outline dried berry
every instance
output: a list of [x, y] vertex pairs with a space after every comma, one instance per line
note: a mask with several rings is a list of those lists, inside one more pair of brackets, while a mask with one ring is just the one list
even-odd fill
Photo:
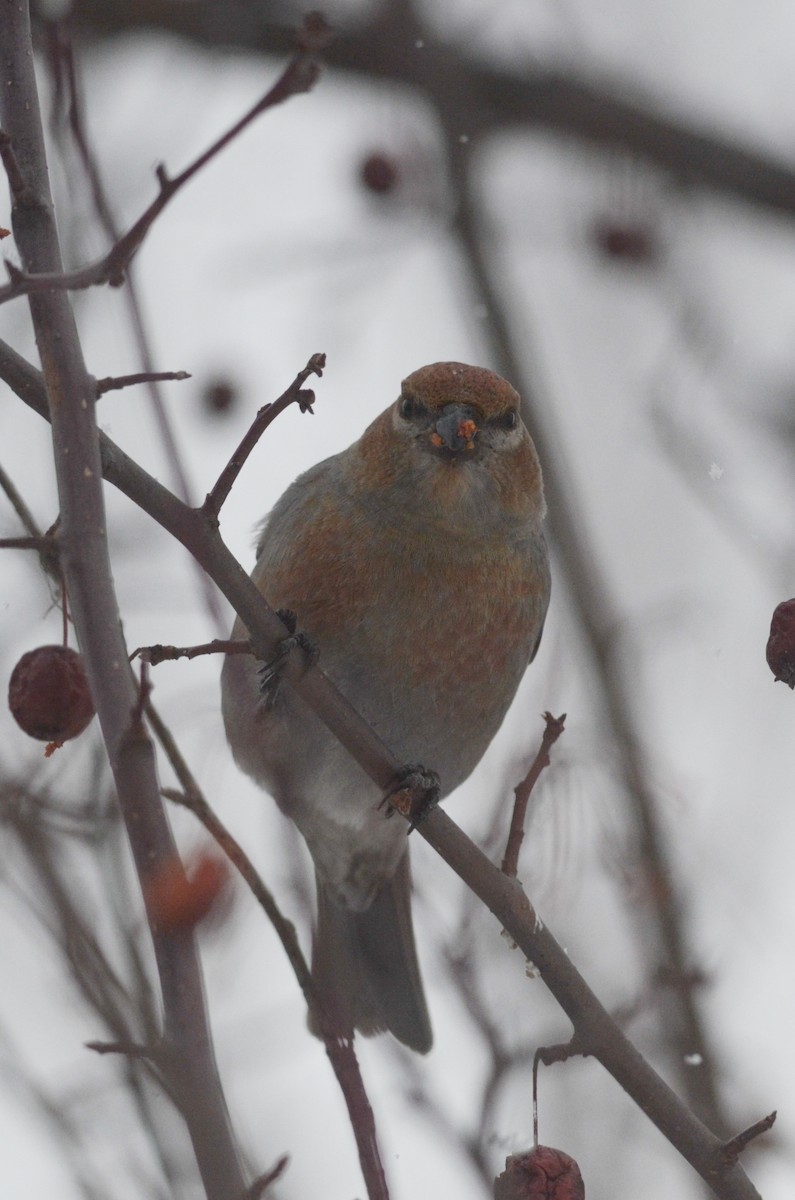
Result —
[[766, 651], [767, 662], [777, 681], [783, 681], [791, 688], [795, 688], [795, 598], [779, 603], [774, 611]]
[[507, 1158], [504, 1172], [495, 1179], [493, 1193], [494, 1200], [585, 1200], [585, 1191], [583, 1179], [576, 1161], [563, 1151], [548, 1146], [537, 1146], [530, 1150]]
[[24, 654], [14, 668], [9, 684], [8, 702], [11, 712], [20, 727], [30, 736], [39, 740], [60, 744], [81, 734], [94, 716], [94, 707], [82, 659], [76, 651], [62, 645], [41, 646]]
[[230, 879], [230, 871], [226, 860], [209, 851], [202, 851], [194, 857], [186, 870], [176, 856], [166, 862], [150, 875], [144, 886], [147, 909], [152, 919], [161, 930], [191, 929], [218, 905], [227, 889]]

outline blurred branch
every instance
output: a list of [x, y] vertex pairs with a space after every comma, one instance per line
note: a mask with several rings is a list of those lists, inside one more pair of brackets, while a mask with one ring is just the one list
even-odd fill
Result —
[[41, 539], [43, 535], [32, 513], [24, 499], [3, 467], [0, 464], [0, 486], [7, 497], [25, 529], [32, 538]]
[[308, 1007], [314, 1015], [327, 1054], [347, 1107], [369, 1200], [390, 1200], [376, 1134], [375, 1119], [356, 1056], [353, 1037], [340, 1037], [333, 1023], [323, 1010], [322, 998], [318, 995], [309, 966], [302, 952], [294, 926], [282, 913], [275, 899], [243, 848], [224, 825], [208, 803], [168, 728], [152, 705], [148, 702], [145, 714], [178, 778], [182, 791], [163, 790], [167, 798], [192, 812], [204, 826], [240, 874], [271, 923], [287, 956]]
[[[589, 535], [586, 516], [577, 510], [565, 455], [555, 435], [550, 409], [537, 383], [538, 368], [533, 359], [526, 326], [521, 329], [521, 356], [505, 298], [493, 276], [474, 193], [472, 151], [455, 136], [454, 115], [459, 94], [449, 87], [437, 96], [457, 200], [454, 229], [470, 284], [488, 316], [483, 326], [493, 362], [498, 372], [515, 381], [523, 380], [523, 412], [545, 469], [545, 488], [550, 505], [547, 520], [558, 561], [599, 679], [606, 716], [614, 732], [623, 779], [632, 800], [631, 811], [661, 955], [672, 978], [680, 981], [675, 993], [675, 1027], [666, 1031], [681, 1082], [694, 1110], [719, 1131], [726, 1128], [713, 1071], [713, 1057], [689, 979], [691, 974], [680, 900], [676, 892], [670, 858], [657, 813], [656, 800], [647, 783], [648, 773], [638, 739], [632, 699], [614, 654], [613, 632], [618, 626], [617, 609]], [[687, 1055], [700, 1054], [702, 1065], [697, 1072], [682, 1068]]]
[[[126, 270], [155, 221], [176, 193], [223, 150], [262, 113], [293, 96], [310, 91], [320, 74], [316, 55], [326, 40], [325, 26], [308, 19], [301, 47], [272, 87], [251, 109], [178, 175], [171, 179], [161, 163], [156, 169], [159, 190], [158, 195], [124, 235], [120, 237], [102, 258], [77, 270], [66, 272], [60, 266], [45, 270], [40, 263], [28, 263], [23, 271], [7, 263], [12, 282], [0, 289], [0, 303], [24, 295], [50, 293], [55, 290], [81, 289], [105, 283], [118, 287], [123, 281]], [[15, 164], [17, 160], [16, 139], [11, 138]], [[9, 177], [14, 192], [17, 178], [15, 173]], [[12, 127], [9, 122], [6, 135]]]
[[271, 1170], [261, 1176], [250, 1185], [248, 1196], [249, 1200], [259, 1200], [266, 1190], [281, 1177], [289, 1163], [289, 1155], [283, 1155], [275, 1164]]
[[[795, 213], [795, 168], [719, 133], [713, 133], [660, 111], [652, 103], [630, 96], [631, 85], [617, 80], [574, 78], [572, 74], [529, 63], [521, 73], [512, 67], [477, 59], [477, 47], [443, 45], [423, 26], [418, 48], [417, 27], [404, 0], [364, 8], [370, 19], [356, 23], [343, 19], [325, 56], [330, 66], [369, 79], [378, 85], [388, 82], [409, 86], [426, 95], [434, 107], [438, 89], [428, 86], [430, 80], [447, 80], [453, 73], [462, 80], [467, 97], [455, 132], [474, 138], [524, 128], [527, 132], [539, 127], [641, 157], [686, 184], [713, 189], [791, 215]], [[216, 52], [220, 46], [243, 48], [250, 52], [280, 54], [289, 48], [290, 24], [269, 22], [256, 0], [239, 0], [219, 8], [216, 0], [131, 0], [76, 0], [75, 16], [87, 36], [107, 36], [146, 27], [178, 35]]]
[[85, 1047], [101, 1055], [112, 1054], [119, 1055], [129, 1058], [141, 1058], [147, 1059], [155, 1057], [153, 1048], [145, 1045], [126, 1041], [106, 1042], [93, 1040], [85, 1043]]
[[[121, 846], [115, 802], [104, 798], [99, 786], [98, 762], [94, 774], [95, 781], [79, 808], [60, 806], [45, 790], [32, 790], [29, 784], [10, 779], [0, 783], [0, 817], [6, 838], [12, 833], [35, 881], [34, 902], [24, 887], [15, 888], [52, 939], [55, 953], [48, 948], [48, 960], [62, 958], [68, 976], [88, 1007], [117, 1043], [129, 1043], [134, 1030], [151, 1043], [155, 1042], [158, 1019], [157, 1008], [149, 977], [141, 968], [135, 944], [136, 935], [125, 923], [131, 900], [125, 884], [126, 872], [114, 869], [106, 881], [103, 925], [116, 930], [117, 942], [126, 952], [128, 972], [119, 974], [80, 907], [87, 888], [74, 889], [74, 865], [67, 856], [67, 841], [88, 846], [91, 864], [101, 868], [113, 860], [116, 848]], [[169, 1136], [152, 1109], [146, 1081], [157, 1083], [159, 1092], [168, 1086], [152, 1062], [126, 1060], [121, 1067], [127, 1089], [167, 1182], [176, 1179]], [[51, 1101], [75, 1136], [79, 1123], [69, 1115], [69, 1103]], [[85, 863], [78, 868], [84, 883]], [[86, 1149], [83, 1154], [87, 1162], [93, 1157]]]
[[[113, 585], [105, 529], [102, 475], [92, 384], [86, 370], [73, 313], [66, 291], [56, 288], [31, 296], [30, 307], [46, 385], [42, 399], [49, 407], [61, 512], [59, 542], [72, 613], [108, 752], [139, 878], [176, 855], [174, 841], [160, 801], [152, 745], [132, 715], [137, 703], [132, 673], [124, 667], [127, 657]], [[209, 1200], [243, 1198], [245, 1186], [216, 1067], [205, 1007], [201, 974], [193, 938], [186, 934], [151, 928], [165, 1011], [165, 1040], [169, 1049], [169, 1079], [190, 1132], [197, 1161]], [[13, 145], [23, 187], [12, 186], [12, 224], [21, 259], [28, 274], [62, 275], [62, 261], [52, 206], [26, 4], [5, 8], [2, 23], [5, 82], [0, 100], [4, 130]]]
[[13, 541], [26, 541], [31, 549], [37, 544], [38, 561], [50, 585], [49, 591], [54, 604], [60, 605], [65, 611], [64, 596], [64, 579], [61, 575], [58, 540], [55, 535], [58, 530], [58, 521], [45, 533], [39, 528], [35, 517], [28, 507], [22, 494], [4, 468], [0, 467], [0, 484], [20, 522], [30, 535], [28, 539], [4, 538], [4, 545], [10, 549]]
[[[553, 995], [572, 1021], [584, 1051], [596, 1057], [722, 1200], [761, 1200], [739, 1164], [726, 1163], [722, 1143], [671, 1090], [616, 1025], [534, 911], [518, 882], [503, 875], [438, 806], [418, 825], [418, 831], [487, 906], [539, 972]], [[192, 552], [225, 594], [248, 629], [256, 656], [269, 662], [284, 637], [285, 626], [223, 544], [213, 523], [199, 510], [189, 510], [101, 432], [99, 437], [104, 475]], [[376, 784], [387, 793], [402, 776], [402, 765], [317, 666], [307, 662], [301, 653], [290, 654], [282, 676], [326, 724]], [[25, 376], [17, 393], [46, 418], [45, 393], [32, 385], [38, 373], [0, 341], [0, 377], [17, 380]]]
[[[77, 150], [82, 168], [89, 182], [95, 211], [111, 245], [119, 240], [120, 234], [104, 186], [98, 160], [90, 144], [87, 123], [84, 117], [77, 62], [68, 23], [64, 19], [46, 22], [48, 49], [47, 59], [53, 78], [53, 102], [51, 124], [56, 135], [61, 134], [62, 124], [58, 119], [64, 109], [72, 141]], [[131, 266], [127, 271], [123, 293], [144, 371], [137, 376], [124, 377], [127, 382], [139, 381], [145, 383], [150, 404], [170, 469], [175, 490], [186, 504], [192, 503], [191, 489], [182, 453], [158, 383], [169, 375], [155, 372], [151, 342]], [[223, 632], [225, 617], [215, 590], [205, 574], [193, 563], [206, 608], [218, 632]], [[97, 382], [97, 397], [108, 387], [124, 386], [120, 381], [103, 380]], [[190, 378], [186, 372], [177, 372], [172, 378]], [[62, 145], [64, 159], [67, 146]]]

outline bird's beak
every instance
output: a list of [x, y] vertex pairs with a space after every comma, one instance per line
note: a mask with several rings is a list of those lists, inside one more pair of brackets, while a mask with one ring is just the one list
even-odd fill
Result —
[[437, 449], [455, 453], [475, 450], [475, 438], [478, 432], [478, 421], [479, 415], [475, 409], [463, 404], [451, 403], [442, 409], [431, 434], [431, 442]]

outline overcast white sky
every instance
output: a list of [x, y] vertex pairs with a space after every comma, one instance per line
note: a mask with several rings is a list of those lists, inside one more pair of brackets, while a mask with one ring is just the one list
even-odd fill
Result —
[[[727, 1106], [739, 1128], [777, 1107], [776, 1147], [748, 1162], [764, 1200], [789, 1200], [793, 1192], [793, 848], [794, 697], [770, 677], [763, 655], [772, 607], [795, 591], [792, 462], [795, 385], [795, 236], [790, 222], [700, 194], [680, 195], [637, 167], [543, 136], [512, 136], [487, 149], [482, 172], [490, 224], [512, 299], [512, 313], [561, 452], [544, 470], [563, 473], [609, 582], [621, 623], [618, 651], [634, 689], [638, 722], [679, 875], [694, 958], [711, 980], [702, 1000], [720, 1062]], [[135, 267], [159, 368], [191, 370], [194, 380], [165, 391], [197, 499], [205, 494], [259, 405], [279, 394], [314, 350], [329, 354], [313, 419], [292, 410], [269, 430], [223, 511], [222, 534], [249, 567], [253, 526], [299, 471], [346, 445], [396, 396], [401, 378], [423, 363], [452, 358], [488, 365], [477, 312], [444, 222], [444, 186], [431, 175], [436, 133], [423, 110], [406, 96], [327, 75], [316, 91], [268, 114], [175, 200], [150, 235]], [[791, 6], [771, 0], [720, 3], [440, 3], [428, 8], [440, 27], [521, 62], [547, 61], [602, 75], [680, 115], [795, 159], [795, 31]], [[569, 712], [558, 776], [551, 772], [537, 805], [524, 877], [543, 914], [606, 1004], [631, 1001], [636, 991], [635, 919], [619, 881], [625, 825], [610, 746], [564, 588], [557, 589], [542, 650], [489, 757], [448, 808], [474, 836], [483, 835], [483, 797], [505, 796], [540, 732], [540, 711]], [[343, 1200], [362, 1194], [353, 1146], [320, 1046], [305, 1036], [299, 996], [269, 928], [242, 894], [227, 925], [205, 939], [208, 991], [233, 1118], [262, 1170], [286, 1150], [293, 1158], [281, 1194]], [[279, 63], [197, 51], [176, 41], [129, 37], [85, 56], [90, 129], [121, 224], [133, 218], [152, 195], [155, 163], [177, 170], [252, 103], [278, 71]], [[56, 1095], [84, 1088], [86, 1112], [97, 1114], [96, 1162], [108, 1165], [115, 1199], [143, 1195], [130, 1164], [146, 1154], [127, 1129], [108, 1066], [81, 1048], [97, 1025], [62, 988], [46, 942], [9, 888], [0, 893], [4, 972], [0, 1016], [19, 1060]], [[694, 1178], [594, 1063], [550, 1070], [542, 1082], [542, 1137], [579, 1157], [589, 1200], [688, 1200], [701, 1194]], [[201, 660], [158, 667], [155, 694], [211, 798], [291, 905], [277, 814], [233, 766], [221, 733], [216, 662]], [[214, 636], [189, 563], [145, 517], [108, 491], [115, 569], [129, 644], [203, 641]], [[456, 1124], [470, 1123], [486, 1060], [433, 955], [438, 930], [451, 927], [461, 894], [422, 844], [414, 849], [421, 945], [437, 1043], [419, 1069]], [[482, 1184], [403, 1096], [401, 1068], [385, 1042], [361, 1049], [396, 1200], [441, 1194], [483, 1200]], [[78, 1196], [62, 1157], [11, 1075], [0, 1076], [4, 1200]], [[46, 428], [7, 393], [0, 411], [0, 457], [44, 525], [56, 515]], [[3, 676], [24, 648], [60, 638], [59, 619], [26, 561], [7, 555], [0, 578]], [[89, 368], [98, 377], [138, 369], [121, 295], [105, 289], [76, 299]], [[496, 1004], [507, 994], [542, 1041], [565, 1039], [568, 1029], [538, 981], [528, 982], [484, 917], [484, 954], [494, 965], [484, 984]], [[169, 475], [144, 396], [128, 391], [102, 400], [102, 428], [166, 483]], [[0, 750], [5, 768], [78, 787], [88, 748], [69, 746], [47, 765], [2, 712]], [[657, 261], [642, 268], [607, 261], [593, 250], [593, 222], [616, 215], [649, 224], [660, 244]], [[494, 1165], [530, 1140], [529, 1076], [522, 1072], [504, 1092], [494, 1117]], [[360, 189], [357, 164], [372, 147], [408, 158], [406, 194], [384, 203]], [[242, 402], [228, 420], [208, 419], [198, 400], [202, 384], [218, 371], [239, 381]], [[33, 355], [22, 304], [0, 309], [0, 336]], [[101, 248], [101, 238], [67, 216], [64, 181], [56, 171], [64, 228], [87, 253]], [[0, 534], [17, 532], [9, 507], [0, 498]], [[189, 819], [176, 819], [185, 846], [200, 840]], [[789, 416], [789, 442], [776, 424]]]

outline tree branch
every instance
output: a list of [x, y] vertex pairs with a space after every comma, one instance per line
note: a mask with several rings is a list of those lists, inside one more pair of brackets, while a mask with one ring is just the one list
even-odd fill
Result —
[[[491, 910], [538, 972], [572, 1022], [583, 1050], [598, 1059], [711, 1188], [718, 1200], [760, 1200], [759, 1194], [739, 1164], [726, 1163], [723, 1144], [670, 1089], [616, 1025], [533, 910], [521, 887], [495, 867], [440, 808], [433, 809], [418, 827], [418, 832]], [[221, 541], [216, 529], [199, 510], [189, 510], [103, 434], [99, 433], [104, 476], [189, 549], [229, 599], [249, 631], [254, 652], [265, 662], [272, 658], [284, 636], [284, 625]], [[402, 765], [317, 666], [305, 665], [297, 653], [288, 658], [282, 675], [327, 725], [377, 785], [385, 792], [397, 781]], [[45, 398], [39, 373], [0, 341], [0, 374], [28, 404], [46, 418]]]
[[[455, 135], [455, 92], [441, 90], [437, 97], [458, 199], [455, 227], [465, 269], [488, 317], [483, 327], [495, 368], [509, 379], [522, 380], [523, 412], [542, 461], [556, 465], [544, 478], [549, 504], [548, 522], [569, 594], [600, 682], [605, 712], [613, 730], [620, 757], [620, 772], [632, 801], [631, 810], [641, 867], [654, 900], [653, 927], [663, 964], [678, 983], [675, 995], [677, 1028], [667, 1031], [682, 1084], [696, 1112], [722, 1130], [725, 1123], [712, 1069], [713, 1056], [689, 980], [691, 975], [688, 951], [668, 849], [660, 824], [636, 730], [632, 703], [625, 680], [616, 663], [612, 633], [618, 626], [615, 604], [581, 515], [573, 509], [570, 490], [563, 485], [568, 476], [564, 452], [559, 445], [537, 377], [526, 365], [531, 359], [526, 328], [522, 330], [522, 356], [518, 351], [507, 307], [491, 272], [487, 250], [480, 230], [472, 176], [471, 146], [460, 144]], [[703, 1066], [696, 1072], [681, 1068], [687, 1053], [699, 1053]]]
[[95, 381], [95, 393], [98, 398], [110, 391], [123, 389], [127, 387], [143, 383], [175, 381], [183, 381], [191, 378], [190, 373], [183, 370], [178, 371], [152, 372], [147, 371], [135, 373], [123, 376], [107, 377]]
[[326, 358], [325, 353], [315, 353], [285, 391], [277, 400], [262, 407], [258, 412], [252, 424], [204, 502], [203, 512], [212, 519], [217, 519], [219, 512], [247, 459], [268, 426], [292, 403], [298, 403], [301, 411], [311, 413], [315, 394], [309, 389], [303, 389], [303, 385], [311, 374], [321, 377], [325, 368]]
[[[311, 90], [319, 75], [318, 52], [328, 41], [328, 31], [322, 18], [306, 18], [299, 49], [272, 87], [250, 110], [177, 176], [170, 178], [161, 163], [156, 170], [159, 187], [158, 195], [124, 235], [116, 241], [107, 254], [95, 262], [70, 272], [64, 272], [60, 266], [45, 269], [39, 264], [29, 264], [21, 271], [7, 263], [12, 282], [0, 289], [0, 304], [18, 296], [50, 292], [57, 289], [76, 290], [107, 283], [117, 287], [122, 283], [128, 266], [157, 218], [176, 193], [225, 148], [254, 120], [263, 112], [294, 96]], [[13, 168], [17, 160], [12, 146], [0, 146], [4, 162], [10, 154]], [[19, 174], [9, 175], [13, 193], [15, 185], [19, 187]]]
[[[324, 56], [330, 66], [372, 81], [382, 88], [386, 80], [417, 89], [436, 105], [427, 80], [447, 78], [452, 72], [465, 82], [466, 104], [460, 111], [460, 127], [455, 131], [473, 139], [523, 127], [528, 131], [538, 127], [637, 156], [690, 185], [709, 188], [787, 214], [795, 214], [795, 170], [792, 165], [749, 148], [732, 135], [699, 127], [664, 112], [642, 97], [632, 95], [632, 85], [613, 78], [581, 78], [531, 62], [521, 71], [477, 57], [479, 46], [440, 45], [426, 28], [422, 30], [423, 51], [417, 53], [415, 32], [399, 6], [388, 3], [366, 9], [368, 20], [345, 22]], [[250, 4], [229, 5], [223, 21], [218, 21], [216, 0], [196, 0], [187, 6], [182, 0], [80, 0], [75, 15], [90, 35], [111, 35], [134, 28], [155, 28], [217, 50], [220, 45], [268, 54], [283, 54], [289, 47], [289, 25], [252, 19]]]
[[527, 807], [532, 790], [541, 773], [550, 763], [549, 753], [552, 746], [563, 733], [566, 714], [554, 719], [549, 711], [544, 713], [545, 728], [540, 747], [525, 777], [514, 790], [515, 800], [509, 834], [501, 869], [508, 877], [516, 877], [518, 870], [518, 860], [524, 836], [524, 829]]
[[386, 1179], [379, 1150], [374, 1116], [361, 1073], [352, 1037], [344, 1038], [335, 1033], [334, 1024], [325, 1013], [308, 964], [302, 952], [294, 926], [282, 913], [274, 897], [243, 848], [224, 825], [208, 803], [191, 772], [170, 731], [152, 705], [148, 703], [146, 709], [147, 717], [179, 780], [183, 792], [163, 791], [167, 798], [191, 811], [214, 839], [244, 880], [271, 923], [288, 958], [309, 1010], [313, 1013], [329, 1060], [346, 1104], [369, 1200], [389, 1200]]
[[[132, 717], [136, 704], [136, 693], [121, 630], [121, 622], [113, 586], [105, 529], [100, 459], [92, 383], [88, 375], [67, 293], [58, 289], [32, 295], [30, 307], [46, 385], [39, 397], [49, 409], [61, 512], [59, 543], [74, 621], [102, 729], [139, 878], [174, 856], [176, 850], [159, 796], [152, 745]], [[245, 1185], [216, 1067], [204, 1003], [202, 979], [193, 939], [189, 934], [151, 930], [165, 1008], [165, 1037], [169, 1050], [169, 1080], [186, 1121], [209, 1200], [243, 1198]], [[4, 130], [10, 137], [22, 186], [12, 180], [12, 222], [18, 248], [27, 273], [62, 274], [62, 263], [50, 192], [35, 76], [27, 4], [19, 3], [4, 8], [1, 26], [5, 80], [0, 100]]]

